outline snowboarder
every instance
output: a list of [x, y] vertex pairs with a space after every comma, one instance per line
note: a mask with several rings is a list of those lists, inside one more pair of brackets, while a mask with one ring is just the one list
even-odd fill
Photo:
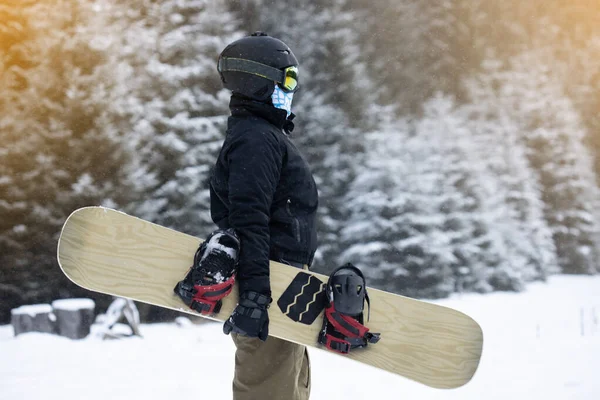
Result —
[[269, 274], [269, 258], [301, 268], [308, 268], [312, 262], [317, 245], [315, 218], [318, 204], [318, 192], [309, 166], [288, 136], [293, 129], [292, 97], [299, 88], [297, 59], [285, 43], [262, 32], [257, 32], [233, 42], [222, 51], [217, 66], [224, 87], [232, 91], [227, 133], [210, 181], [211, 217], [221, 230], [233, 229], [239, 237], [240, 247], [237, 269], [240, 301], [224, 326], [224, 333], [231, 334], [236, 347], [233, 399], [238, 400], [252, 399], [293, 400], [310, 398], [310, 366], [306, 347], [272, 337], [268, 338], [268, 308], [272, 301]]

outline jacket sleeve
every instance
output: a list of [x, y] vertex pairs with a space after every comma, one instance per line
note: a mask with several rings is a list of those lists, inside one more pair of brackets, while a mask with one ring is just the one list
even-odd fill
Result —
[[226, 156], [229, 173], [229, 226], [235, 229], [241, 240], [241, 246], [238, 270], [238, 278], [240, 293], [246, 290], [252, 290], [270, 296], [269, 262], [270, 246], [270, 231], [269, 227], [271, 206], [274, 194], [279, 182], [284, 155], [277, 139], [272, 133], [251, 130], [239, 133], [232, 141]]

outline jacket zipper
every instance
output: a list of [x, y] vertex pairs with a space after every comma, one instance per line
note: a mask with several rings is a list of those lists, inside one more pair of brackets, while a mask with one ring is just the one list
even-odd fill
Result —
[[287, 199], [286, 208], [289, 215], [293, 219], [294, 223], [295, 232], [296, 239], [299, 243], [301, 242], [300, 233], [300, 226], [299, 221], [291, 212], [290, 206], [291, 204], [291, 199]]

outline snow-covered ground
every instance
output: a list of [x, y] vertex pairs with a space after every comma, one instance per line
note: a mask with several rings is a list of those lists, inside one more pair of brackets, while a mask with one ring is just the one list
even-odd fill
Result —
[[[491, 400], [495, 399], [600, 400], [600, 277], [560, 277], [552, 277], [548, 284], [533, 284], [522, 294], [503, 293], [458, 296], [439, 302], [467, 313], [481, 324], [485, 337], [484, 351], [480, 368], [472, 381], [464, 387], [453, 390], [432, 389], [397, 376], [322, 351], [312, 350], [313, 380], [312, 399], [432, 399]], [[11, 326], [0, 326], [0, 400], [42, 399], [47, 400], [167, 399], [190, 398], [219, 400], [231, 398], [231, 380], [234, 348], [229, 337], [223, 335], [219, 324], [211, 323], [181, 328], [174, 324], [142, 325], [143, 339], [135, 338], [104, 341], [91, 337], [77, 342], [56, 336], [31, 333], [14, 338]]]

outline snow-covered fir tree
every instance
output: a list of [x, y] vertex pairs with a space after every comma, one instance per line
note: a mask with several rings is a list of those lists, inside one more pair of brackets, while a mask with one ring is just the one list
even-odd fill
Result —
[[481, 151], [479, 165], [490, 178], [481, 181], [484, 194], [483, 205], [487, 210], [489, 221], [505, 259], [503, 265], [495, 271], [491, 278], [495, 286], [500, 287], [506, 286], [503, 282], [514, 280], [526, 282], [536, 279], [544, 279], [550, 274], [558, 272], [557, 267], [556, 250], [552, 237], [552, 233], [545, 218], [541, 186], [527, 156], [528, 152], [527, 147], [521, 139], [521, 131], [518, 124], [507, 109], [497, 107], [497, 98], [489, 81], [490, 73], [498, 67], [500, 62], [489, 59], [485, 65], [487, 73], [480, 74], [468, 80], [466, 86], [471, 100], [461, 108], [466, 115], [466, 125], [471, 133], [472, 140], [478, 143], [478, 147]]
[[2, 148], [0, 154], [0, 263], [7, 268], [2, 268], [4, 292], [17, 293], [13, 298], [26, 303], [67, 294], [66, 280], [56, 266], [56, 242], [62, 223], [74, 208], [92, 204], [112, 205], [126, 203], [127, 197], [128, 176], [124, 167], [129, 157], [126, 146], [122, 146], [119, 135], [107, 117], [106, 107], [118, 92], [112, 78], [114, 69], [108, 49], [96, 38], [112, 34], [104, 28], [102, 19], [84, 1], [38, 1], [18, 6], [19, 25], [9, 25], [18, 32], [23, 32], [2, 45], [3, 72], [0, 76], [0, 96]]
[[146, 40], [138, 41], [139, 36], [130, 34], [124, 38], [126, 47], [134, 50], [123, 56], [130, 62], [134, 72], [133, 82], [122, 82], [131, 88], [128, 97], [132, 139], [135, 143], [138, 164], [144, 169], [140, 177], [146, 180], [143, 195], [127, 208], [137, 215], [190, 234], [205, 235], [214, 228], [209, 213], [208, 176], [223, 138], [228, 110], [228, 92], [223, 89], [216, 68], [217, 55], [235, 36], [236, 23], [221, 2], [198, 0], [187, 2], [174, 1], [156, 2], [143, 2], [136, 7], [132, 5], [128, 16], [139, 35], [150, 35]]
[[598, 189], [591, 156], [584, 145], [585, 133], [579, 114], [548, 66], [533, 52], [526, 52], [513, 58], [507, 67], [488, 72], [488, 87], [495, 95], [492, 101], [496, 108], [511, 116], [520, 134], [520, 140], [527, 146], [526, 154], [542, 191], [545, 218], [551, 229], [561, 269], [567, 273], [590, 273], [596, 271], [598, 260]]
[[[457, 290], [491, 291], [488, 279], [491, 271], [503, 261], [482, 208], [482, 194], [479, 183], [482, 178], [473, 166], [480, 152], [472, 143], [462, 115], [456, 108], [450, 98], [438, 95], [425, 104], [423, 118], [413, 121], [395, 119], [391, 116], [382, 122], [381, 128], [366, 135], [369, 151], [365, 167], [358, 175], [346, 197], [351, 216], [340, 237], [346, 249], [341, 255], [340, 262], [349, 261], [361, 266], [374, 284], [382, 288], [413, 296], [439, 297]], [[517, 287], [521, 282], [512, 282]]]

